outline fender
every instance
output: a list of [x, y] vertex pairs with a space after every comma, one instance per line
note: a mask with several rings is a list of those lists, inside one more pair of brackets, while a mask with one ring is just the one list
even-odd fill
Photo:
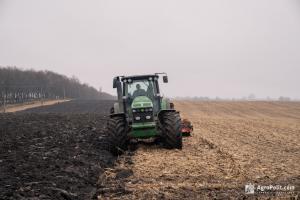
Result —
[[114, 113], [109, 115], [111, 119], [112, 118], [117, 116], [124, 117], [122, 118], [126, 119], [126, 114], [124, 113]]
[[173, 109], [165, 109], [167, 110], [163, 110], [159, 111], [158, 115], [157, 115], [160, 122], [161, 120], [161, 118], [164, 113], [169, 112], [175, 112], [179, 113], [179, 112]]

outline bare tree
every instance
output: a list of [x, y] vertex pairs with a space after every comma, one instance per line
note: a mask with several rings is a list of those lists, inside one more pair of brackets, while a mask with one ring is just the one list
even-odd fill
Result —
[[75, 77], [69, 78], [65, 76], [49, 71], [22, 70], [15, 67], [0, 67], [0, 101], [1, 105], [6, 104], [12, 104], [26, 102], [34, 100], [49, 99], [67, 98], [88, 99], [99, 99], [103, 98], [108, 99], [112, 99], [112, 96], [96, 89], [86, 84], [82, 84], [79, 79]]

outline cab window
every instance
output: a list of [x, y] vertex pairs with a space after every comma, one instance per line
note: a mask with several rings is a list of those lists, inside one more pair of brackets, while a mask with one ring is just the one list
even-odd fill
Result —
[[127, 83], [126, 91], [126, 95], [129, 97], [134, 98], [138, 96], [146, 96], [152, 99], [154, 95], [154, 92], [153, 81], [147, 80], [135, 80], [130, 83]]

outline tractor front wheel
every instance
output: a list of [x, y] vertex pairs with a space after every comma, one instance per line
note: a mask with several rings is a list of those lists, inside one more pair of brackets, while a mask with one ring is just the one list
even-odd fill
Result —
[[166, 148], [173, 148], [182, 149], [182, 141], [181, 124], [181, 120], [180, 116], [178, 112], [167, 112], [163, 114], [160, 121], [160, 124], [161, 138]]
[[116, 116], [109, 119], [107, 125], [107, 133], [110, 139], [110, 150], [113, 154], [117, 155], [121, 154], [125, 151], [127, 150], [128, 144], [128, 135], [127, 137], [128, 130], [126, 120], [121, 116]]

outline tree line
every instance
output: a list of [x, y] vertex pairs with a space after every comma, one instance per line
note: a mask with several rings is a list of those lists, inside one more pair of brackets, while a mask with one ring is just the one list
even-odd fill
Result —
[[112, 99], [113, 97], [106, 93], [97, 90], [93, 87], [82, 83], [75, 77], [70, 78], [66, 76], [62, 75], [49, 71], [22, 70], [15, 67], [0, 67], [0, 100], [2, 104], [6, 103], [7, 104], [21, 103], [30, 101], [34, 100], [47, 99], [60, 99], [64, 98], [89, 99]]

